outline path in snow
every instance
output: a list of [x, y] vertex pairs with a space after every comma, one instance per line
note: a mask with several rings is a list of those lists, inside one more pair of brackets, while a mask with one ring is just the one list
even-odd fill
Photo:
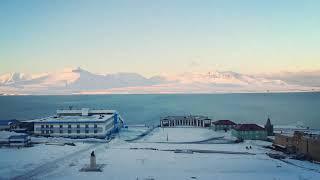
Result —
[[35, 177], [45, 173], [48, 173], [59, 166], [57, 165], [64, 161], [68, 160], [78, 155], [88, 151], [94, 148], [98, 147], [102, 145], [106, 145], [103, 143], [100, 144], [93, 144], [93, 145], [81, 150], [73, 152], [73, 153], [65, 155], [66, 156], [61, 157], [50, 162], [47, 162], [41, 165], [30, 171], [26, 172], [26, 173], [12, 178], [12, 180], [19, 180], [34, 179]]
[[149, 134], [154, 130], [159, 127], [156, 126], [154, 127], [153, 127], [144, 132], [136, 137], [131, 139], [125, 140], [125, 141], [129, 142], [133, 142], [141, 139]]

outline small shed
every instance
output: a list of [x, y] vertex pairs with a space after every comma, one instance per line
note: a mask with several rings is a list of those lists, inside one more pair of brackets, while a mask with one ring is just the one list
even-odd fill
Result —
[[30, 136], [28, 135], [13, 135], [9, 137], [8, 140], [9, 146], [20, 147], [24, 147], [30, 145], [31, 141]]

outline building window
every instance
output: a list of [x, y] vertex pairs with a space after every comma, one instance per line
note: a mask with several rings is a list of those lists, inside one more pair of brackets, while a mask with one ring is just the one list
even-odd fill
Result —
[[77, 128], [80, 128], [80, 125], [78, 123]]
[[94, 130], [95, 135], [97, 132], [97, 130]]
[[49, 125], [46, 125], [46, 128], [49, 128]]
[[60, 128], [63, 128], [63, 125], [60, 125]]
[[60, 134], [63, 134], [63, 130], [60, 130]]
[[44, 125], [41, 125], [41, 128], [44, 128]]
[[71, 130], [68, 130], [68, 134], [71, 134]]
[[80, 130], [77, 130], [77, 134], [80, 134]]
[[46, 130], [46, 134], [49, 134], [49, 130]]
[[50, 125], [50, 128], [53, 128], [53, 125]]
[[50, 133], [54, 133], [53, 130], [50, 130]]
[[94, 128], [97, 128], [97, 124], [94, 124]]
[[87, 124], [86, 123], [85, 128], [89, 128], [89, 125]]
[[85, 133], [88, 134], [89, 132], [89, 130], [85, 130]]
[[68, 128], [71, 128], [71, 125], [68, 125]]
[[41, 130], [41, 134], [44, 134], [44, 130]]

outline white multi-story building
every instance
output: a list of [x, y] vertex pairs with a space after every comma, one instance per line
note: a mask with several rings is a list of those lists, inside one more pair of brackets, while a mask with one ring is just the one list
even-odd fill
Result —
[[57, 110], [57, 115], [55, 116], [34, 120], [33, 119], [34, 127], [34, 134], [37, 135], [58, 137], [79, 138], [104, 138], [109, 135], [113, 133], [118, 131], [123, 125], [123, 121], [120, 115], [114, 110], [92, 110], [88, 108], [83, 108], [81, 109]]

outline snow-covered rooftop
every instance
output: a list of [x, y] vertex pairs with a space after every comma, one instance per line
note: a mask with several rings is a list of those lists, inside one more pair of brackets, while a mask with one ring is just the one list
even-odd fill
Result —
[[90, 115], [103, 114], [113, 114], [117, 112], [115, 110], [99, 109], [81, 108], [83, 109], [58, 109], [57, 112], [58, 115], [64, 115], [66, 114], [70, 115], [72, 114], [77, 115], [79, 114], [84, 115], [88, 115], [92, 114]]
[[100, 115], [82, 116], [55, 116], [49, 117], [33, 120], [33, 122], [68, 122], [77, 122], [81, 123], [86, 122], [103, 122], [113, 117], [115, 115], [113, 114], [106, 114], [104, 115]]

